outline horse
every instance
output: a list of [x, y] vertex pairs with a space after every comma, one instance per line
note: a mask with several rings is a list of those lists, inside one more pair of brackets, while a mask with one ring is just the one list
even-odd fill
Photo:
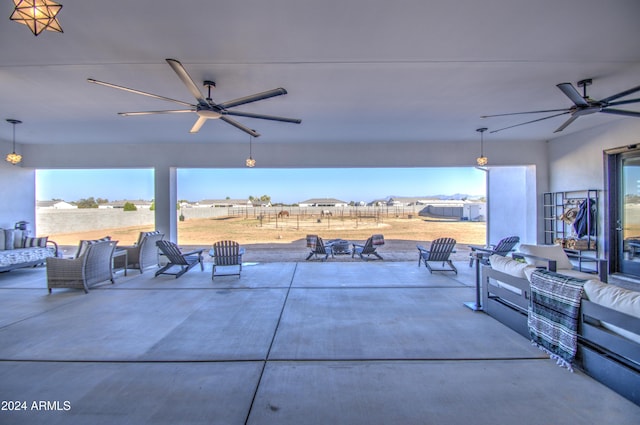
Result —
[[278, 212], [277, 216], [279, 217], [277, 218], [289, 217], [289, 212], [284, 210]]
[[325, 217], [332, 216], [332, 212], [328, 210], [322, 210], [321, 215], [323, 217]]

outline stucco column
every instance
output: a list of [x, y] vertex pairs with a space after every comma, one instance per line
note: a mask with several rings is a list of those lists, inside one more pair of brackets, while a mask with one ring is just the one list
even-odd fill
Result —
[[520, 237], [520, 243], [533, 244], [538, 243], [538, 215], [541, 210], [537, 201], [536, 167], [532, 165], [525, 166], [491, 167], [488, 172], [487, 189], [487, 207], [488, 215], [487, 230], [488, 242], [495, 244], [502, 238], [514, 235]]
[[155, 229], [165, 234], [165, 238], [177, 243], [177, 214], [176, 210], [177, 200], [177, 173], [176, 168], [164, 166], [155, 166]]

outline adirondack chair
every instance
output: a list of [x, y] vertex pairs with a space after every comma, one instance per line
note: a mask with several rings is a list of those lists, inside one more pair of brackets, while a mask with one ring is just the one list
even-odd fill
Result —
[[[160, 240], [156, 241], [156, 245], [161, 252], [165, 255], [169, 262], [155, 273], [156, 277], [162, 274], [171, 274], [178, 278], [199, 263], [202, 271], [204, 270], [202, 253], [204, 249], [195, 250], [184, 254], [175, 243], [167, 240]], [[177, 272], [169, 272], [168, 270], [175, 266], [181, 269]]]
[[[213, 258], [212, 281], [216, 275], [220, 276], [237, 275], [240, 277], [242, 269], [242, 256], [244, 253], [244, 248], [241, 248], [237, 242], [228, 240], [222, 240], [224, 241], [219, 241], [213, 244], [213, 248], [209, 251], [209, 255]], [[225, 267], [228, 266], [238, 266], [237, 273], [220, 273], [216, 274], [216, 268], [219, 266]]]
[[352, 258], [354, 258], [356, 254], [360, 256], [361, 259], [366, 260], [369, 260], [371, 255], [375, 256], [382, 261], [383, 257], [376, 252], [377, 246], [384, 245], [384, 239], [383, 235], [377, 234], [379, 235], [373, 235], [369, 238], [367, 240], [364, 245], [357, 244], [353, 244]]
[[316, 258], [321, 257], [325, 257], [320, 259], [325, 262], [329, 255], [332, 253], [330, 245], [325, 245], [321, 237], [314, 235], [307, 235], [306, 239], [307, 241], [307, 247], [311, 249], [311, 251], [305, 260], [310, 260], [314, 255]]
[[505, 256], [514, 250], [514, 247], [518, 244], [520, 240], [518, 236], [512, 236], [501, 239], [497, 244], [488, 246], [489, 247], [470, 245], [471, 250], [469, 266], [471, 267], [475, 259], [475, 252], [477, 251], [487, 254], [483, 256], [487, 258], [491, 255], [496, 254], [501, 256]]
[[[455, 252], [454, 247], [455, 249], [456, 240], [452, 238], [445, 238], [437, 238], [433, 241], [428, 249], [420, 245], [416, 245], [419, 252], [419, 256], [418, 267], [422, 261], [430, 272], [437, 271], [452, 271], [457, 274], [457, 270], [450, 259], [451, 252]], [[449, 268], [445, 268], [435, 269], [431, 267], [430, 262], [441, 262], [443, 267], [448, 264]]]

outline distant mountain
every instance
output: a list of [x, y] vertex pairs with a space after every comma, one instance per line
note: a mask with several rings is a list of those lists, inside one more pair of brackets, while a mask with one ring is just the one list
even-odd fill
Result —
[[447, 195], [440, 194], [436, 195], [414, 196], [401, 196], [393, 195], [386, 197], [387, 200], [391, 198], [415, 198], [423, 199], [446, 200], [460, 200], [467, 199], [471, 200], [478, 199], [484, 197], [481, 195], [477, 195], [461, 194], [457, 194]]
[[483, 196], [464, 194], [454, 194], [452, 195], [436, 195], [434, 196], [438, 199], [445, 200], [449, 200], [476, 199], [480, 198]]

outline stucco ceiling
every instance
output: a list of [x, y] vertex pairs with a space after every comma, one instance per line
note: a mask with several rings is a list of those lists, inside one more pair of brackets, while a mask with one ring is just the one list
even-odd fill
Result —
[[[640, 84], [640, 0], [395, 0], [244, 0], [224, 1], [198, 0], [59, 0], [63, 7], [59, 17], [64, 34], [46, 32], [35, 38], [27, 27], [9, 21], [13, 2], [1, 2], [0, 13], [4, 20], [0, 28], [0, 117], [21, 119], [24, 123], [17, 131], [18, 143], [169, 143], [178, 142], [215, 143], [247, 141], [248, 135], [220, 121], [208, 121], [197, 135], [188, 132], [197, 117], [193, 114], [121, 117], [116, 112], [176, 108], [174, 104], [87, 83], [89, 77], [189, 102], [194, 100], [164, 58], [180, 59], [195, 81], [216, 80], [217, 86], [212, 96], [217, 103], [277, 87], [285, 87], [289, 94], [236, 108], [244, 111], [301, 118], [301, 125], [242, 118], [237, 120], [261, 133], [260, 142], [313, 143], [334, 142], [357, 143], [475, 140], [477, 127], [499, 128], [539, 116], [481, 119], [484, 114], [570, 107], [571, 103], [555, 84], [594, 78], [588, 93], [597, 100]], [[552, 133], [567, 116], [486, 135], [493, 140], [544, 140], [625, 118], [604, 114], [582, 117], [562, 133]], [[0, 139], [11, 140], [11, 126], [0, 125]], [[640, 103], [626, 108], [640, 110]]]

